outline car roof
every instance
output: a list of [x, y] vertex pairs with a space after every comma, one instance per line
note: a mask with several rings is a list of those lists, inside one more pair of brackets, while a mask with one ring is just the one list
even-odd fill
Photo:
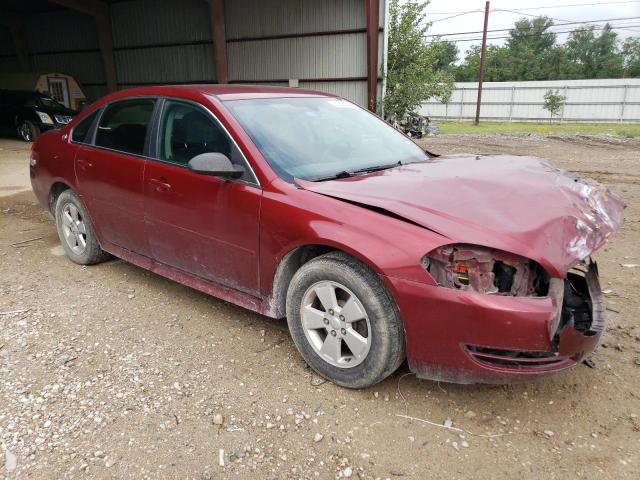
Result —
[[192, 84], [190, 85], [165, 85], [138, 87], [121, 90], [114, 94], [109, 95], [110, 99], [121, 98], [125, 98], [130, 96], [153, 95], [165, 95], [169, 96], [173, 95], [198, 93], [209, 96], [213, 96], [223, 101], [230, 100], [267, 98], [300, 97], [334, 97], [336, 96], [328, 93], [305, 89], [273, 86], [233, 84]]

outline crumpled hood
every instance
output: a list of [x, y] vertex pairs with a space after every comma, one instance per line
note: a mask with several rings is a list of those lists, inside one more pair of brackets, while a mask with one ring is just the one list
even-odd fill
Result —
[[486, 246], [518, 254], [537, 261], [553, 275], [564, 277], [568, 269], [602, 246], [618, 229], [622, 221], [623, 201], [604, 186], [592, 180], [578, 178], [553, 166], [541, 158], [512, 156], [443, 156], [429, 160], [366, 175], [331, 181], [313, 182], [296, 179], [298, 186], [313, 192], [385, 210], [447, 237], [443, 243], [464, 243]]

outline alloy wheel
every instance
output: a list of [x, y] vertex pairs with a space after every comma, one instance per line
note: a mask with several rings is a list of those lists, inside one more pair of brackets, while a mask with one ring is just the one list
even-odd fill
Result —
[[24, 122], [20, 125], [19, 129], [19, 133], [21, 137], [23, 140], [28, 142], [32, 141], [32, 131], [29, 124], [25, 122]]
[[83, 217], [77, 206], [72, 203], [68, 203], [63, 206], [61, 219], [62, 221], [62, 228], [65, 240], [70, 249], [77, 255], [82, 255], [87, 247], [87, 232]]
[[300, 313], [302, 326], [307, 340], [317, 354], [325, 361], [338, 368], [350, 368], [360, 364], [365, 360], [370, 350], [372, 338], [369, 318], [361, 302], [354, 293], [342, 284], [332, 281], [321, 281], [313, 285], [305, 292]]

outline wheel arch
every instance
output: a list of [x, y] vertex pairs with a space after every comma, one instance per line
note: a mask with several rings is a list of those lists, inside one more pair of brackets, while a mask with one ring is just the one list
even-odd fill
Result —
[[67, 183], [60, 181], [55, 181], [51, 186], [49, 193], [49, 211], [55, 215], [55, 208], [56, 202], [60, 194], [67, 190], [72, 189]]
[[287, 252], [278, 263], [274, 274], [267, 315], [276, 318], [284, 318], [286, 315], [286, 301], [287, 293], [291, 280], [298, 269], [311, 260], [319, 256], [332, 252], [340, 252], [353, 258], [362, 263], [376, 273], [378, 270], [365, 259], [358, 255], [354, 255], [349, 249], [335, 245], [316, 243], [314, 244], [307, 244], [298, 246]]

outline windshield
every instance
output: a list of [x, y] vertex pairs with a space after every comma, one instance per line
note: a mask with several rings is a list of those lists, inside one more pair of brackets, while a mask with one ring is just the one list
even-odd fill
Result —
[[62, 104], [49, 97], [45, 97], [41, 96], [42, 97], [38, 97], [37, 104], [37, 106], [44, 107], [59, 109], [60, 108], [66, 108]]
[[61, 104], [51, 98], [33, 94], [28, 94], [24, 95], [20, 95], [17, 97], [24, 107], [37, 107], [58, 109], [63, 108], [67, 108]]
[[425, 152], [409, 139], [380, 119], [344, 100], [333, 98], [315, 98], [292, 98], [233, 100], [225, 103], [278, 175], [289, 182], [295, 177], [306, 180], [318, 180], [370, 169], [382, 168], [424, 160], [428, 158]]

